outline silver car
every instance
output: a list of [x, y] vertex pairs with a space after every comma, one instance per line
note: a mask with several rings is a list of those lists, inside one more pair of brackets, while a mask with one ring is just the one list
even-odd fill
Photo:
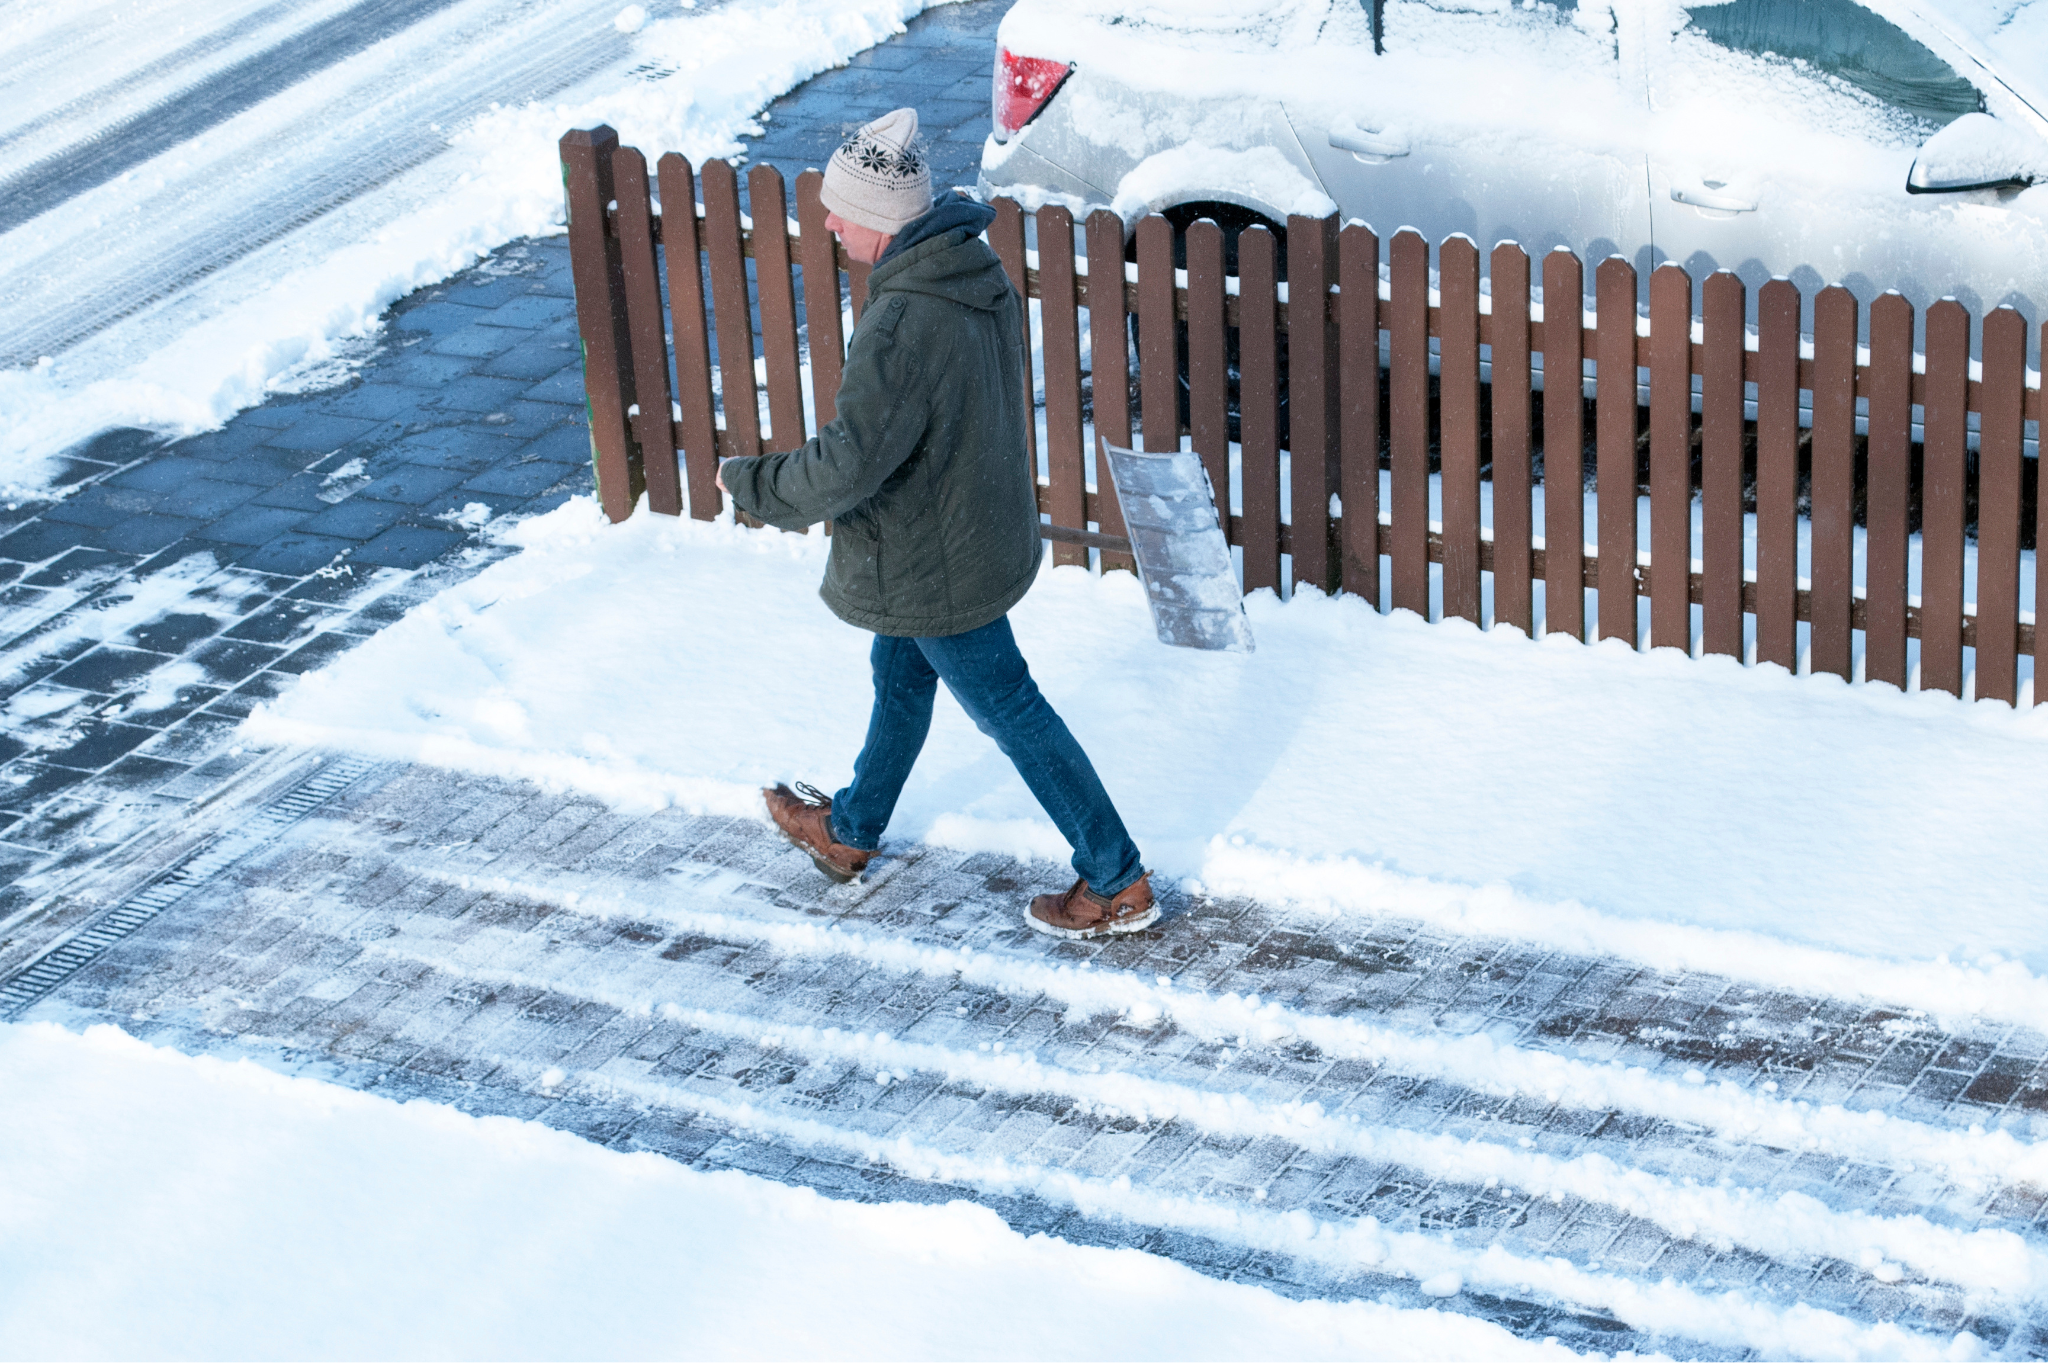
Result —
[[2048, 0], [1937, 7], [1914, 0], [1743, 0], [1683, 6], [1659, 0], [1558, 4], [1543, 0], [1019, 0], [999, 29], [994, 130], [983, 150], [981, 189], [1026, 202], [1114, 207], [1129, 224], [1154, 211], [1184, 224], [1209, 215], [1234, 233], [1252, 221], [1279, 228], [1289, 213], [1340, 213], [1386, 232], [1413, 226], [1433, 243], [1460, 232], [1482, 246], [1515, 239], [1536, 255], [1563, 244], [1591, 264], [1618, 252], [1643, 271], [1677, 260], [1699, 280], [1716, 269], [1733, 269], [1751, 285], [1788, 275], [1807, 293], [1839, 281], [1866, 301], [1893, 287], [1921, 305], [1952, 294], [1977, 314], [2010, 303], [2038, 322], [2048, 309], [2048, 182], [2048, 35]]

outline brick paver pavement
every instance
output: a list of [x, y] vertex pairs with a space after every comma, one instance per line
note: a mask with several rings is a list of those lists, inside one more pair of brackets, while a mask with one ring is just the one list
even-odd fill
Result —
[[1966, 1329], [2007, 1355], [2048, 1353], [2048, 1331], [2026, 1301], [1972, 1297], [1941, 1275], [1941, 1256], [1843, 1255], [1842, 1239], [2018, 1232], [2027, 1257], [2041, 1255], [2043, 1191], [1969, 1172], [2001, 1132], [2033, 1140], [2048, 1109], [2048, 1038], [2013, 1027], [1948, 1033], [1907, 1012], [1438, 932], [1398, 917], [1354, 918], [1169, 892], [1158, 929], [1107, 943], [1059, 943], [1020, 926], [1021, 898], [1065, 882], [1065, 869], [919, 847], [893, 848], [864, 884], [834, 888], [763, 822], [665, 812], [628, 817], [577, 795], [393, 764], [376, 770], [280, 840], [180, 900], [34, 1005], [25, 1017], [106, 1022], [190, 1051], [245, 1055], [396, 1098], [424, 1097], [563, 1127], [597, 1141], [867, 1199], [977, 1199], [1023, 1230], [1154, 1250], [1213, 1274], [1300, 1294], [1424, 1304], [1432, 1267], [1459, 1276], [1443, 1305], [1582, 1348], [1714, 1357], [1775, 1353], [1736, 1325], [1717, 1335], [1699, 1319], [1805, 1306], [1854, 1326], [1886, 1322], [1939, 1338]]

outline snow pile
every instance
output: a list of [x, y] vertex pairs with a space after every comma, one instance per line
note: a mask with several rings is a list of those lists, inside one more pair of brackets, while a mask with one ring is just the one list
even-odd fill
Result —
[[401, 1105], [317, 1082], [149, 1047], [106, 1025], [76, 1035], [51, 1025], [0, 1029], [0, 1313], [12, 1355], [24, 1358], [1303, 1358], [1565, 1358], [1571, 1354], [1459, 1315], [1359, 1303], [1293, 1302], [1253, 1287], [1213, 1280], [1161, 1257], [1019, 1236], [980, 1206], [852, 1205], [736, 1172], [697, 1173], [654, 1155], [616, 1153], [533, 1122], [474, 1117], [421, 1101]]
[[[2048, 719], [2031, 711], [1651, 652], [1381, 615], [1356, 598], [1248, 599], [1256, 654], [1205, 654], [1158, 645], [1135, 578], [1049, 568], [1011, 618], [1039, 683], [1090, 752], [1153, 869], [1221, 891], [1415, 915], [1458, 932], [1493, 934], [1807, 989], [1865, 993], [1944, 1015], [1985, 1013], [2048, 1027], [2048, 926], [2037, 912], [2048, 856], [2037, 829], [2048, 790]], [[870, 707], [866, 635], [837, 623], [816, 598], [825, 540], [641, 515], [613, 528], [582, 498], [508, 533], [526, 551], [453, 588], [249, 719], [256, 740], [321, 744], [580, 788], [627, 809], [665, 805], [758, 816], [758, 787], [782, 778], [835, 787], [849, 775]], [[1066, 846], [995, 747], [945, 699], [889, 837], [1065, 860]]]
[[[695, 161], [742, 152], [741, 136], [759, 134], [752, 116], [778, 94], [895, 34], [930, 0], [739, 0], [713, 12], [646, 16], [638, 5], [588, 18], [621, 46], [621, 59], [554, 102], [496, 105], [463, 127], [403, 129], [406, 139], [446, 137], [445, 149], [279, 239], [165, 297], [44, 364], [0, 373], [0, 487], [31, 492], [46, 478], [47, 458], [102, 429], [127, 424], [184, 435], [215, 426], [264, 398], [274, 380], [332, 360], [348, 340], [375, 333], [387, 305], [518, 237], [559, 231], [564, 209], [557, 141], [566, 130], [608, 123], [651, 156], [677, 150]], [[469, 50], [488, 41], [517, 48], [521, 29], [563, 22], [548, 12], [491, 18], [481, 38], [474, 4], [457, 4], [224, 124], [210, 128], [129, 175], [88, 191], [8, 235], [9, 255], [59, 302], [115, 251], [151, 249], [183, 224], [204, 237], [205, 219], [231, 213], [243, 198], [305, 176], [311, 197], [352, 141], [392, 137], [395, 113], [371, 99], [405, 62], [441, 48], [450, 67], [494, 94], [517, 75], [516, 50], [489, 58], [515, 74], [503, 75]], [[104, 230], [141, 214], [145, 222], [124, 247]], [[81, 275], [48, 266], [66, 259], [87, 262]], [[267, 178], [243, 187], [254, 166]]]

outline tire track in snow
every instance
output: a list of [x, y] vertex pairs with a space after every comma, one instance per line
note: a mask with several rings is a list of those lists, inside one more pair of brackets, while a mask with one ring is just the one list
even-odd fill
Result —
[[78, 195], [98, 186], [420, 21], [458, 0], [363, 0], [344, 13], [317, 23], [82, 141], [62, 148], [0, 182], [0, 235]]
[[[186, 156], [218, 173], [166, 181], [162, 189], [124, 208], [107, 199], [115, 184], [73, 195], [55, 211], [15, 225], [15, 264], [10, 270], [10, 298], [0, 302], [0, 365], [21, 366], [54, 355], [162, 301], [449, 152], [432, 125], [455, 126], [501, 98], [539, 98], [567, 88], [624, 59], [628, 40], [599, 17], [609, 13], [609, 0], [546, 3], [542, 0], [369, 0], [389, 7], [424, 6], [418, 21], [299, 79], [294, 85], [175, 144]], [[109, 233], [103, 216], [110, 211], [137, 220], [138, 232]], [[86, 270], [79, 270], [81, 240], [93, 243]]]
[[[274, 28], [287, 30], [265, 46], [285, 41], [294, 28], [318, 22], [321, 12], [335, 8], [331, 0], [278, 0], [205, 32], [192, 41], [112, 77], [18, 123], [0, 124], [0, 167], [26, 153], [33, 161], [53, 154], [25, 146], [46, 130], [70, 137], [74, 146], [105, 138], [136, 117], [211, 79], [213, 59], [232, 54], [234, 49]], [[58, 44], [45, 46], [46, 61], [23, 60], [9, 76], [0, 79], [0, 100], [19, 108], [47, 89], [51, 78], [37, 79], [40, 68], [58, 64], [69, 54]], [[97, 46], [98, 33], [86, 33], [79, 36], [79, 46]], [[1, 184], [22, 168], [18, 166], [0, 176]], [[177, 79], [196, 71], [196, 79]], [[61, 76], [53, 79], [61, 92]]]

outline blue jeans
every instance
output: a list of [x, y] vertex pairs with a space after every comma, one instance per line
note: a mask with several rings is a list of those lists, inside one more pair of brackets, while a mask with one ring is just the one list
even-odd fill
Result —
[[876, 637], [871, 656], [876, 697], [864, 746], [856, 762], [853, 782], [832, 797], [831, 822], [836, 838], [859, 849], [876, 848], [929, 731], [937, 683], [942, 680], [970, 718], [1003, 751], [1074, 851], [1072, 865], [1098, 895], [1115, 895], [1143, 873], [1139, 854], [1084, 751], [1036, 687], [1005, 617], [976, 630], [946, 637]]

